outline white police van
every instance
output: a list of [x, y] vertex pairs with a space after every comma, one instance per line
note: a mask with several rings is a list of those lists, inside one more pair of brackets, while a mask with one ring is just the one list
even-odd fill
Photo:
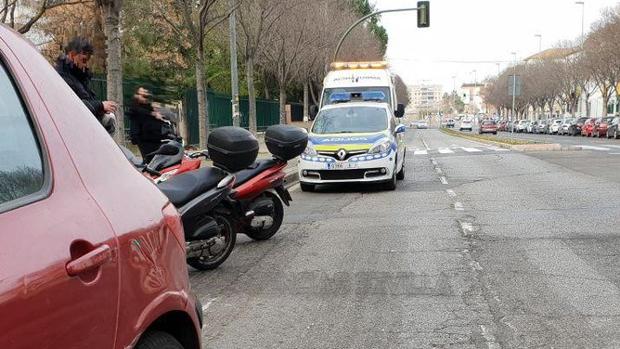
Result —
[[349, 182], [383, 183], [386, 189], [395, 190], [397, 180], [404, 179], [406, 147], [404, 136], [406, 126], [398, 123], [390, 105], [382, 101], [385, 97], [382, 91], [367, 91], [360, 94], [360, 101], [353, 100], [357, 93], [330, 94], [330, 103], [324, 106], [316, 117], [309, 133], [309, 141], [306, 149], [299, 159], [298, 169], [301, 189], [305, 191], [313, 191], [316, 185]]

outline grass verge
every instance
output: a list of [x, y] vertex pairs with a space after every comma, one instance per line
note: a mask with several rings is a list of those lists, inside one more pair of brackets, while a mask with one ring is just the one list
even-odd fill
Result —
[[446, 134], [463, 138], [473, 140], [496, 144], [502, 146], [506, 146], [534, 144], [540, 144], [540, 142], [529, 140], [509, 138], [487, 135], [483, 135], [472, 133], [465, 133], [463, 132], [445, 128], [441, 128], [440, 131]]

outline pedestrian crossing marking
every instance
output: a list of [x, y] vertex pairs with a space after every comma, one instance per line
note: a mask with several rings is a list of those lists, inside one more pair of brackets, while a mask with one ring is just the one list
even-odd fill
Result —
[[493, 152], [508, 152], [511, 150], [493, 146], [469, 147], [452, 146], [450, 147], [441, 147], [432, 149], [428, 149], [414, 148], [413, 151], [414, 155], [419, 155], [442, 154], [449, 154], [462, 153], [470, 154], [474, 153], [479, 154]]

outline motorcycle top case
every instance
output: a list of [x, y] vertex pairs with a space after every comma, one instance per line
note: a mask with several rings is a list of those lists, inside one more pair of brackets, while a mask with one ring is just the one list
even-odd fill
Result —
[[287, 161], [300, 155], [306, 148], [308, 140], [308, 133], [303, 129], [298, 127], [287, 125], [274, 125], [267, 128], [265, 135], [265, 143], [270, 153], [282, 160]]
[[229, 126], [227, 127], [221, 127], [214, 130], [209, 134], [207, 145], [209, 156], [215, 166], [222, 168], [230, 172], [236, 172], [246, 168], [255, 162], [258, 153], [259, 147], [257, 139], [248, 131], [242, 128]]

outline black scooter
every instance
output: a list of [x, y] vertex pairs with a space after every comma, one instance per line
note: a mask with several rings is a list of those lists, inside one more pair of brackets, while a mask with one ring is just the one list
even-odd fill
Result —
[[[229, 199], [235, 180], [235, 176], [215, 167], [204, 167], [199, 169], [175, 176], [164, 182], [157, 184], [158, 188], [165, 194], [180, 213], [184, 228], [187, 253], [187, 263], [198, 270], [213, 270], [226, 260], [234, 248], [236, 237], [231, 220], [236, 218], [235, 203]], [[251, 210], [244, 214], [251, 218], [254, 214]]]
[[211, 132], [208, 139], [207, 148], [213, 163], [214, 167], [204, 167], [174, 176], [163, 182], [157, 184], [158, 188], [164, 193], [179, 211], [183, 223], [187, 248], [187, 263], [198, 270], [207, 270], [214, 269], [227, 259], [234, 247], [236, 239], [236, 234], [230, 221], [240, 220], [242, 215], [247, 219], [252, 219], [254, 211], [242, 211], [241, 207], [238, 202], [230, 198], [235, 181], [233, 173], [247, 167], [254, 162], [258, 154], [258, 141], [249, 131], [236, 127], [222, 127]]

